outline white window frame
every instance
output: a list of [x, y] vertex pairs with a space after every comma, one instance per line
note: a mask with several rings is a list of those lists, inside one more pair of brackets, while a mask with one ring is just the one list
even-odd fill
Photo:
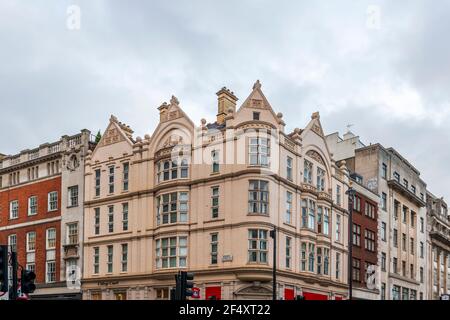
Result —
[[[248, 229], [248, 263], [253, 263], [268, 264], [268, 231], [264, 229]], [[253, 254], [255, 254], [256, 259], [253, 259]], [[253, 236], [254, 233], [256, 233], [256, 237]]]
[[79, 189], [78, 185], [76, 185], [74, 186], [68, 187], [68, 207], [75, 207], [79, 205]]
[[123, 191], [128, 191], [129, 189], [129, 170], [130, 166], [129, 162], [125, 162], [122, 167], [123, 169], [123, 183], [122, 185]]
[[67, 243], [70, 245], [75, 245], [79, 243], [79, 226], [78, 222], [70, 222], [72, 223], [67, 223]]
[[8, 236], [8, 247], [10, 252], [16, 252], [17, 250], [17, 234], [11, 234], [9, 235]]
[[[46, 229], [46, 250], [52, 250], [56, 249], [57, 236], [56, 232], [56, 228], [48, 228], [50, 229]], [[50, 238], [50, 234], [53, 233], [54, 233], [54, 238]], [[54, 241], [54, 245], [50, 245], [50, 241]]]
[[[26, 249], [27, 253], [34, 252], [35, 252], [36, 248], [36, 232], [34, 231], [29, 231], [31, 232], [27, 232], [26, 237]], [[32, 234], [35, 236], [33, 238], [34, 242], [34, 246], [31, 250], [30, 245], [30, 239]]]
[[[37, 196], [30, 196], [28, 199], [28, 216], [32, 216], [37, 214], [38, 212], [38, 200]], [[34, 211], [31, 209], [34, 208]], [[34, 205], [33, 203], [34, 201]]]
[[9, 219], [18, 219], [19, 217], [19, 204], [18, 200], [11, 200], [9, 204]]
[[[48, 204], [47, 211], [50, 212], [57, 211], [58, 209], [58, 192], [56, 191], [52, 191], [48, 193]], [[55, 200], [55, 196], [56, 194], [56, 198]]]
[[270, 167], [270, 139], [262, 137], [249, 137], [248, 142], [248, 149], [249, 165], [254, 166]]

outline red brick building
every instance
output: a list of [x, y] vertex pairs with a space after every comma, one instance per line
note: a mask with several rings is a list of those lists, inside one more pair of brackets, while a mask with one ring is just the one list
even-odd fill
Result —
[[82, 254], [81, 246], [83, 225], [84, 166], [82, 160], [91, 145], [89, 130], [83, 130], [80, 134], [72, 136], [63, 136], [58, 142], [43, 144], [32, 150], [24, 150], [20, 154], [0, 157], [0, 244], [8, 244], [11, 250], [17, 252], [18, 264], [36, 273], [36, 291], [30, 296], [34, 299], [45, 298], [57, 299], [61, 298], [68, 299], [81, 298], [81, 287], [79, 282], [81, 278]]
[[378, 299], [378, 289], [376, 289], [376, 278], [371, 282], [368, 276], [372, 271], [376, 273], [378, 264], [378, 196], [368, 189], [362, 186], [362, 178], [353, 172], [352, 176], [353, 186], [356, 192], [353, 205], [353, 209], [352, 220], [353, 224], [352, 231], [352, 239], [353, 243], [352, 250], [352, 265], [353, 295], [354, 299], [368, 299], [373, 300]]

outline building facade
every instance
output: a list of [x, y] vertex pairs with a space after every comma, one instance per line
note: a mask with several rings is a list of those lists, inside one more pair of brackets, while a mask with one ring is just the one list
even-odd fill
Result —
[[353, 203], [352, 220], [353, 224], [352, 229], [352, 267], [353, 299], [374, 300], [379, 300], [380, 288], [376, 274], [379, 267], [378, 262], [378, 243], [379, 239], [378, 230], [378, 206], [379, 196], [367, 188], [363, 184], [363, 178], [354, 173], [351, 175], [352, 183], [352, 187], [356, 192]]
[[33, 299], [46, 298], [59, 299], [72, 299], [81, 298], [82, 247], [83, 213], [84, 157], [89, 148], [93, 146], [90, 141], [90, 132], [82, 129], [81, 133], [71, 136], [64, 136], [57, 142], [43, 144], [31, 150], [25, 150], [15, 155], [3, 157], [0, 161], [0, 243], [9, 245], [10, 249], [17, 252], [19, 264], [36, 273], [36, 291], [31, 295]]
[[393, 148], [385, 148], [379, 144], [365, 146], [358, 138], [349, 131], [342, 140], [337, 133], [326, 136], [331, 151], [337, 155], [336, 160], [345, 159], [351, 172], [355, 172], [362, 177], [363, 185], [379, 196], [378, 224], [379, 236], [379, 287], [381, 299], [406, 300], [426, 299], [427, 295], [426, 222], [426, 211], [425, 204], [426, 184], [420, 177], [420, 172], [413, 166]]
[[447, 205], [443, 198], [438, 198], [430, 192], [427, 192], [427, 230], [428, 238], [427, 240], [428, 254], [427, 260], [428, 264], [428, 269], [427, 271], [430, 281], [428, 281], [428, 299], [434, 300], [439, 299], [444, 294], [450, 294], [450, 217]]
[[174, 276], [178, 270], [188, 270], [195, 273], [195, 284], [200, 290], [200, 299], [272, 299], [272, 265], [273, 241], [268, 234], [275, 226], [277, 237], [277, 297], [283, 299], [293, 299], [297, 294], [309, 299], [342, 299], [347, 296], [348, 202], [345, 194], [349, 184], [349, 175], [345, 165], [338, 168], [328, 149], [318, 113], [314, 113], [306, 127], [286, 134], [281, 113], [276, 114], [261, 90], [261, 84], [257, 80], [252, 91], [240, 108], [236, 108], [237, 97], [225, 87], [218, 92], [218, 112], [216, 122], [208, 123], [203, 118], [198, 128], [188, 117], [175, 97], [159, 107], [160, 122], [151, 136], [133, 138], [133, 130], [112, 116], [101, 140], [93, 152], [88, 154], [85, 165], [84, 268], [82, 284], [84, 299], [168, 299], [170, 290], [174, 285]]

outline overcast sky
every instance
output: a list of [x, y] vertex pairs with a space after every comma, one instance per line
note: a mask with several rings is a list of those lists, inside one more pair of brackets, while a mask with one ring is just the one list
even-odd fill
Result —
[[[105, 129], [111, 113], [132, 127], [137, 135], [151, 134], [156, 126], [158, 117], [157, 107], [173, 94], [177, 96], [182, 107], [197, 125], [202, 117], [214, 122], [217, 106], [215, 93], [224, 85], [234, 91], [242, 103], [249, 93], [256, 78], [262, 82], [262, 89], [276, 112], [283, 112], [288, 131], [306, 125], [312, 112], [320, 111], [322, 123], [326, 132], [345, 132], [347, 124], [353, 124], [352, 131], [360, 136], [366, 144], [379, 142], [386, 147], [392, 146], [417, 167], [432, 193], [450, 200], [450, 129], [446, 128], [450, 118], [450, 45], [448, 34], [450, 30], [450, 3], [446, 1], [325, 1], [263, 1], [259, 0], [197, 1], [131, 1], [111, 0], [33, 1], [1, 0], [0, 8], [0, 153], [11, 154], [86, 128], [94, 132]], [[67, 11], [70, 5], [79, 6], [81, 17], [78, 29], [75, 11]]]

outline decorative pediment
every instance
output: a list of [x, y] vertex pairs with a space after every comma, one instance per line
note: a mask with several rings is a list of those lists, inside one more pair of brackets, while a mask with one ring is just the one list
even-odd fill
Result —
[[322, 157], [318, 152], [313, 150], [310, 150], [305, 154], [309, 157], [313, 159], [322, 165], [326, 167], [325, 162]]
[[115, 126], [110, 126], [105, 133], [102, 140], [102, 146], [104, 146], [112, 144], [123, 141], [125, 140], [123, 136]]

